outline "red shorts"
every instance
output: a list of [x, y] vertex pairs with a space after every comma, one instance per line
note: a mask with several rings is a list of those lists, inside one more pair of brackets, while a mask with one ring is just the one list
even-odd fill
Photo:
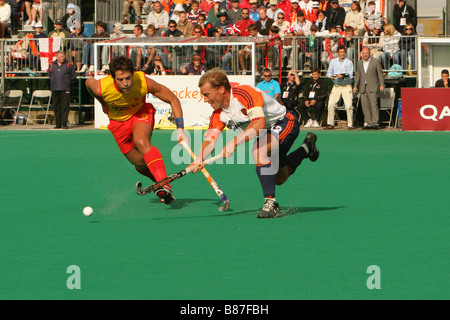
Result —
[[154, 121], [155, 109], [153, 105], [147, 102], [139, 111], [126, 121], [122, 121], [110, 120], [108, 127], [117, 143], [122, 153], [125, 154], [129, 152], [136, 147], [133, 138], [133, 129], [135, 125], [139, 122], [144, 122], [150, 125], [153, 130], [154, 125]]

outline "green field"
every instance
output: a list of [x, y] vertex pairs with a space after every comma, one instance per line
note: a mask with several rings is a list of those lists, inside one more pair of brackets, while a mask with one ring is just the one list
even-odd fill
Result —
[[[138, 174], [119, 151], [110, 133], [102, 130], [31, 131], [0, 131], [2, 173], [0, 180], [1, 217], [0, 232], [0, 299], [194, 299], [228, 300], [233, 299], [291, 300], [304, 299], [450, 299], [449, 177], [450, 135], [444, 132], [424, 133], [384, 131], [316, 131], [321, 156], [315, 164], [306, 159], [288, 182], [277, 189], [277, 200], [286, 216], [274, 219], [256, 219], [263, 204], [260, 187], [253, 164], [212, 165], [207, 168], [231, 201], [231, 209], [224, 213], [218, 211], [221, 202], [202, 174], [190, 175], [172, 183], [177, 200], [172, 207], [160, 204], [154, 195], [139, 197], [134, 191], [135, 181], [151, 182]], [[172, 164], [170, 157], [174, 142], [170, 140], [171, 131], [156, 131], [152, 140], [164, 156], [169, 175], [186, 166]], [[79, 266], [81, 289], [67, 289], [68, 266]], [[370, 265], [379, 266], [381, 289], [368, 289], [366, 282], [371, 274], [366, 271]], [[95, 213], [86, 218], [81, 211], [86, 206], [92, 206]], [[297, 146], [301, 144], [306, 131], [302, 131]]]

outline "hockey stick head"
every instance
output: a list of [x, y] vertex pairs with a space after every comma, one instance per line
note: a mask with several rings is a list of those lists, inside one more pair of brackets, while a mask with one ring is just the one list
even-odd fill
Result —
[[230, 202], [225, 196], [226, 200], [224, 201], [224, 205], [220, 207], [219, 206], [219, 211], [222, 212], [226, 211], [226, 209], [227, 211], [230, 205]]

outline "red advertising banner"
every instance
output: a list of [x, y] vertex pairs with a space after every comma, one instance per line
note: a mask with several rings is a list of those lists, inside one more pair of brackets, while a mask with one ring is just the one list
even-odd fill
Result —
[[450, 88], [401, 88], [401, 97], [402, 105], [401, 109], [402, 119], [402, 129], [406, 131], [413, 131], [417, 130], [424, 131], [450, 131]]

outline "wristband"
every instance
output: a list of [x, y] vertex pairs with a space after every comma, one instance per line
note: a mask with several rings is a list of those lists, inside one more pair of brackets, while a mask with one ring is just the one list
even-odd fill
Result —
[[177, 128], [180, 129], [178, 128], [184, 129], [184, 123], [183, 118], [175, 118], [175, 123]]

